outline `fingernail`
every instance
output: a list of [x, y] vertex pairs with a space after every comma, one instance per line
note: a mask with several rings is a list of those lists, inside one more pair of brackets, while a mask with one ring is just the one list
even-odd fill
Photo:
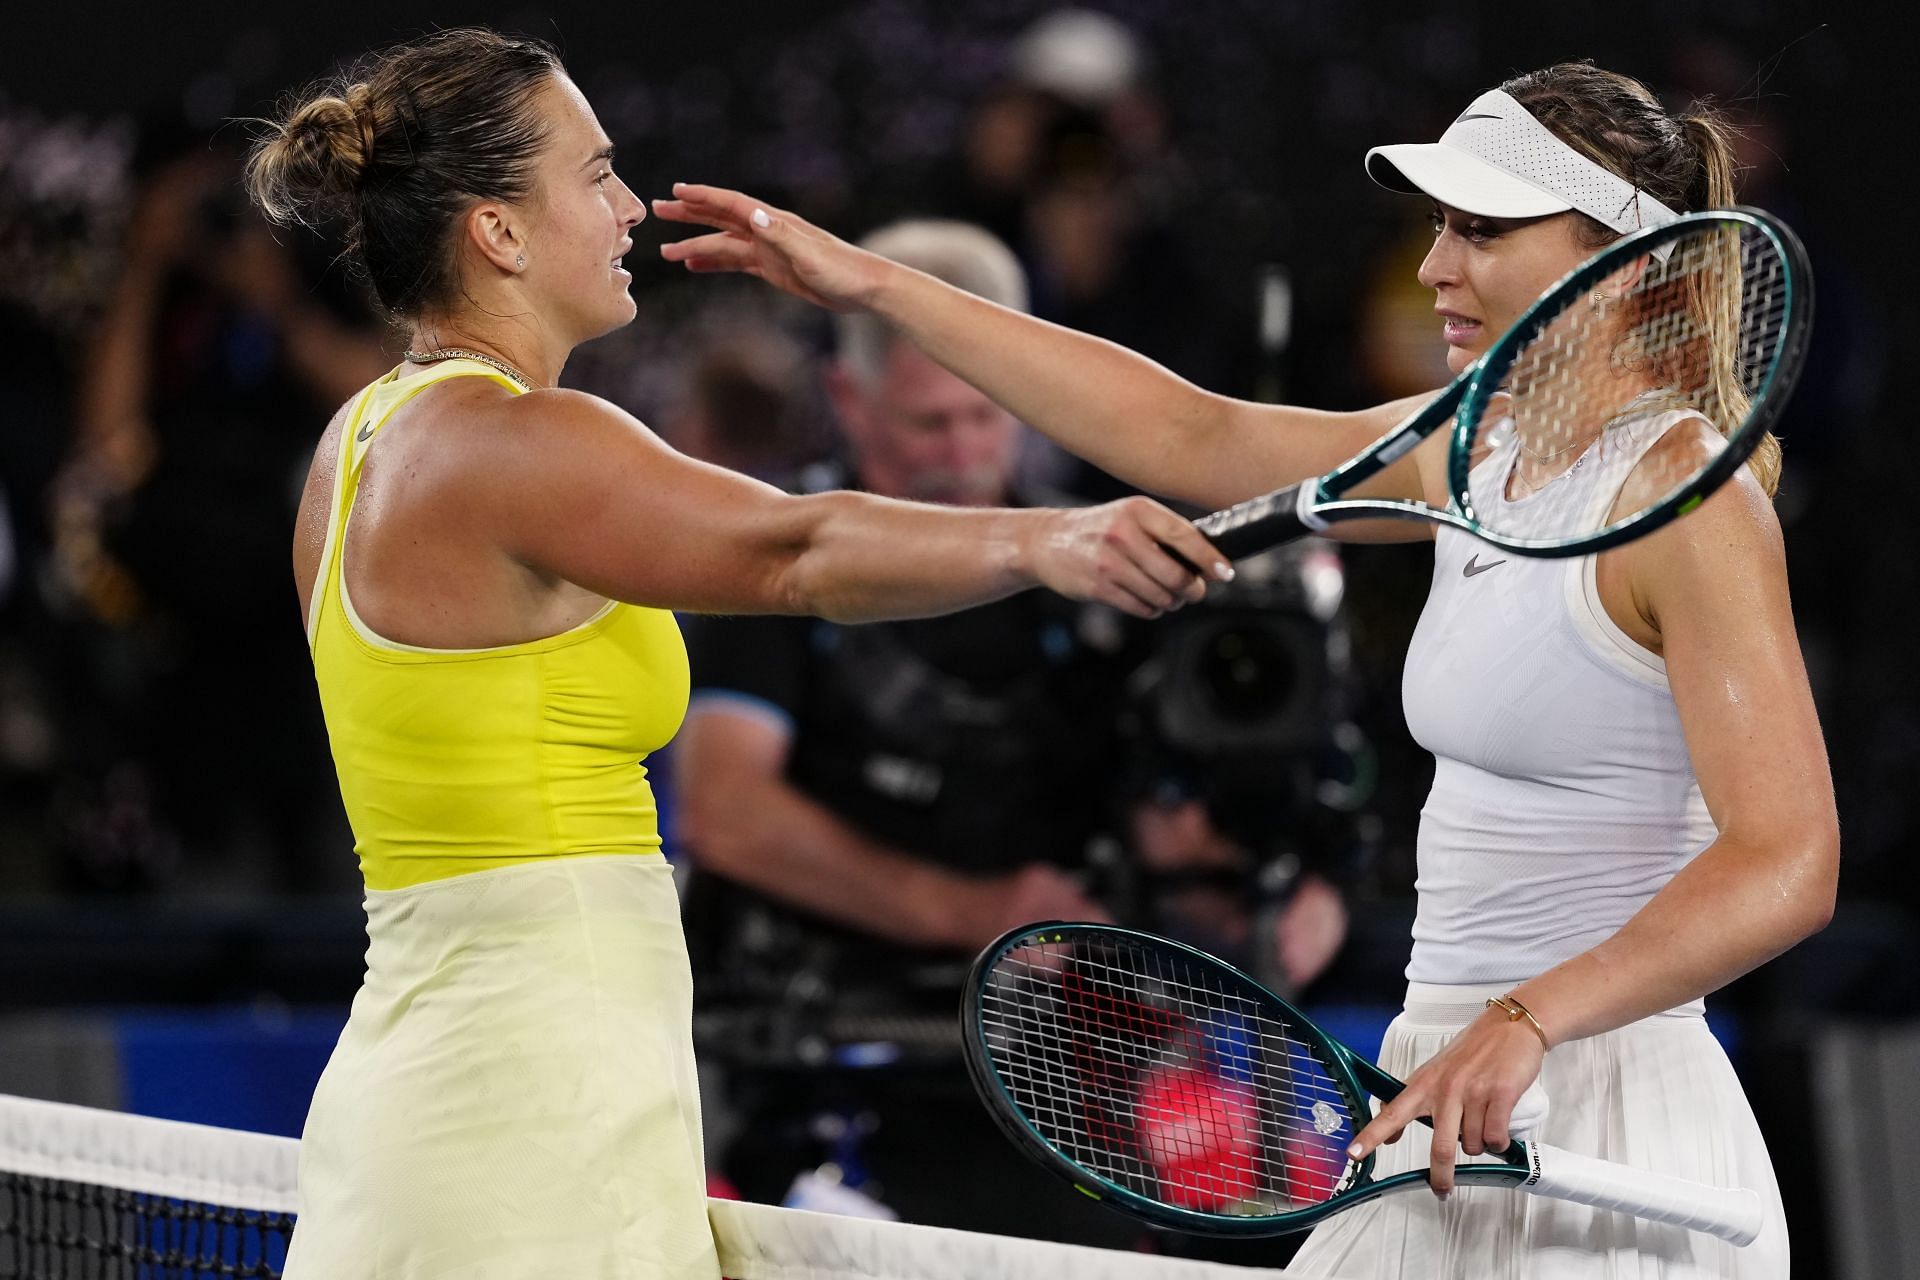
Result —
[[1438, 1201], [1445, 1203], [1451, 1198], [1452, 1192], [1451, 1190], [1436, 1192]]
[[1362, 1148], [1358, 1142], [1353, 1142], [1347, 1149], [1347, 1157], [1351, 1160], [1357, 1160], [1361, 1158], [1362, 1152]]
[[1221, 581], [1228, 582], [1234, 580], [1236, 572], [1232, 565], [1224, 561], [1218, 561], [1214, 567], [1215, 576]]
[[762, 228], [770, 227], [771, 219], [764, 209], [756, 209], [751, 216], [753, 224]]

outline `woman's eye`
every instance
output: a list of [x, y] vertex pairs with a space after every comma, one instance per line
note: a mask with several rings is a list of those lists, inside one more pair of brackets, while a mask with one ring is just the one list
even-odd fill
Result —
[[[1472, 219], [1462, 224], [1456, 224], [1456, 232], [1460, 237], [1476, 243], [1498, 238], [1500, 231], [1498, 227], [1479, 219]], [[1430, 225], [1436, 238], [1443, 234], [1448, 228], [1449, 224], [1444, 215], [1435, 212], [1430, 219]]]
[[605, 170], [596, 176], [594, 180], [597, 185], [603, 185], [613, 177], [612, 170]]

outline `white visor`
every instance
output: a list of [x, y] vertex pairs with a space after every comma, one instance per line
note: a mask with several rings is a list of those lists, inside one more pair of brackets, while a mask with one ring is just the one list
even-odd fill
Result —
[[1389, 145], [1368, 151], [1366, 170], [1378, 184], [1394, 190], [1422, 194], [1467, 213], [1499, 218], [1535, 217], [1577, 209], [1621, 234], [1667, 222], [1678, 216], [1668, 207], [1562, 141], [1505, 91], [1493, 90], [1479, 96], [1445, 132], [1438, 143]]

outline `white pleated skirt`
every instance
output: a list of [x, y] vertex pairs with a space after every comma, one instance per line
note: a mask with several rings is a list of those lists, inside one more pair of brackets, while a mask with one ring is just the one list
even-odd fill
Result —
[[570, 857], [477, 873], [398, 891], [367, 893], [368, 972], [312, 1102], [301, 1149], [301, 1210], [285, 1272], [289, 1280], [716, 1280], [720, 1272], [706, 1214], [699, 1103], [691, 1044], [691, 977], [670, 866], [659, 856]]
[[[1769, 1217], [1758, 1239], [1742, 1249], [1709, 1235], [1501, 1188], [1459, 1187], [1445, 1204], [1421, 1188], [1391, 1195], [1339, 1214], [1316, 1228], [1289, 1268], [1288, 1275], [1364, 1280], [1400, 1278], [1479, 1280], [1782, 1280], [1789, 1275], [1787, 1227], [1773, 1168], [1756, 1122], [1726, 1055], [1707, 1027], [1700, 1002], [1604, 1034], [1559, 1045], [1546, 1056], [1541, 1077], [1551, 1110], [1533, 1138], [1571, 1151], [1723, 1186], [1747, 1186], [1762, 1195]], [[1386, 1031], [1380, 1065], [1403, 1080], [1484, 1010], [1485, 999], [1510, 988], [1411, 984], [1404, 1009]], [[1415, 1126], [1399, 1143], [1380, 1149], [1376, 1166], [1379, 1176], [1427, 1166], [1429, 1146], [1424, 1126]]]

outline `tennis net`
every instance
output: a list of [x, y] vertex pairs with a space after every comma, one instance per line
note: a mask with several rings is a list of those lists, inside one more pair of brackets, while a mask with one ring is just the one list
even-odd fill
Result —
[[[201, 1280], [213, 1277], [276, 1277], [281, 1274], [297, 1210], [298, 1143], [289, 1139], [0, 1095], [0, 1280]], [[1248, 1280], [1282, 1273], [715, 1200], [708, 1205], [724, 1274], [734, 1280]]]

